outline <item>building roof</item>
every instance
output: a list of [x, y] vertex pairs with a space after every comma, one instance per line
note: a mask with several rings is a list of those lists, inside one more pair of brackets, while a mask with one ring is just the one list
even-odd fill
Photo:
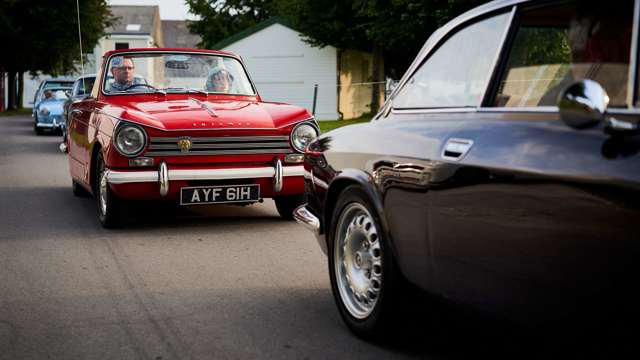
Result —
[[111, 35], [116, 34], [147, 35], [153, 35], [157, 26], [156, 21], [159, 21], [159, 6], [141, 6], [119, 5], [112, 5], [110, 8], [112, 14], [116, 19], [115, 23], [106, 29], [106, 33]]
[[170, 48], [196, 48], [201, 39], [200, 35], [193, 34], [189, 31], [186, 21], [178, 20], [162, 20], [161, 24], [164, 41], [164, 46]]
[[286, 19], [279, 17], [272, 17], [251, 27], [239, 32], [220, 41], [213, 46], [214, 49], [221, 49], [241, 40], [250, 36], [276, 23], [284, 26], [296, 31]]

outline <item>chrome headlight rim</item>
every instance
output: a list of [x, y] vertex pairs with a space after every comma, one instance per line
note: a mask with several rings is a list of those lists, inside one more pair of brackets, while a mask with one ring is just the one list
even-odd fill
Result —
[[[126, 157], [132, 158], [142, 154], [145, 150], [148, 144], [148, 136], [146, 132], [142, 126], [128, 122], [122, 121], [117, 127], [112, 138], [112, 143], [118, 153]], [[117, 140], [119, 135], [123, 130], [129, 128], [133, 128], [139, 130], [142, 135], [143, 139], [140, 149], [135, 152], [131, 153], [126, 152], [118, 146]]]
[[318, 137], [320, 134], [319, 128], [316, 123], [314, 119], [309, 119], [311, 120], [306, 120], [299, 123], [295, 125], [291, 131], [290, 136], [290, 143], [293, 149], [300, 153], [304, 153], [305, 149], [308, 144], [305, 145], [305, 148], [300, 148], [296, 146], [296, 142], [294, 140], [294, 135], [297, 129], [302, 126], [310, 126], [315, 132], [315, 137], [314, 139]]

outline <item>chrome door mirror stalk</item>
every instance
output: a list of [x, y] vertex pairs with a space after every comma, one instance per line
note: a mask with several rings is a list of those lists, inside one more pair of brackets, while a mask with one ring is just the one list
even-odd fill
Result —
[[561, 94], [558, 101], [558, 105], [560, 117], [565, 124], [575, 129], [585, 129], [593, 127], [602, 122], [604, 123], [607, 131], [618, 132], [638, 131], [638, 124], [622, 120], [617, 119], [607, 113], [610, 98], [600, 84], [593, 80], [585, 79], [576, 82], [565, 89]]

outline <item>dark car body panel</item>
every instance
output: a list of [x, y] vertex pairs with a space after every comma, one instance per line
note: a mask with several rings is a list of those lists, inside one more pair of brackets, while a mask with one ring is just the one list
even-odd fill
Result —
[[[605, 130], [603, 125], [580, 131], [569, 127], [560, 120], [557, 108], [488, 108], [486, 98], [479, 107], [453, 109], [392, 110], [392, 100], [388, 101], [371, 123], [345, 127], [320, 136], [308, 149], [305, 158], [307, 209], [320, 219], [319, 240], [324, 242], [337, 195], [348, 184], [358, 184], [369, 193], [392, 245], [392, 251], [404, 276], [420, 288], [445, 298], [502, 314], [508, 317], [535, 323], [569, 315], [597, 304], [602, 308], [632, 303], [640, 268], [640, 232], [637, 225], [640, 213], [640, 136], [636, 133], [613, 133]], [[394, 92], [398, 92], [424, 60], [450, 32], [479, 17], [511, 10], [513, 5], [546, 3], [538, 1], [496, 1], [468, 12], [437, 31], [428, 41]], [[445, 144], [452, 139], [468, 140], [472, 143], [468, 153], [455, 161], [444, 156]], [[640, 119], [640, 111], [634, 108], [612, 109], [610, 115], [636, 124]], [[489, 84], [487, 98], [491, 96], [492, 88]]]

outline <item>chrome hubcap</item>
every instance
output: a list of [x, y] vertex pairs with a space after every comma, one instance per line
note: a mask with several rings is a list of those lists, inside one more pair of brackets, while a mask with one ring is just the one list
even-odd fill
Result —
[[350, 203], [344, 210], [339, 220], [335, 235], [334, 264], [338, 289], [342, 300], [350, 314], [355, 318], [363, 319], [370, 315], [376, 305], [383, 280], [382, 265], [382, 251], [379, 240], [378, 230], [371, 215], [365, 207], [358, 203]]
[[107, 187], [108, 185], [107, 181], [106, 170], [101, 173], [100, 179], [99, 190], [100, 210], [102, 215], [105, 215], [107, 211]]

